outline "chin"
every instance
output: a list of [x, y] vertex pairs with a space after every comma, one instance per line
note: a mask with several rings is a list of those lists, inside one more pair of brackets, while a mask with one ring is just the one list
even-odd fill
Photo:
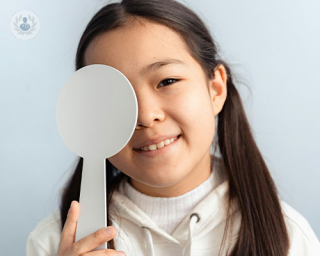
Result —
[[183, 179], [182, 175], [181, 177], [175, 174], [174, 177], [171, 173], [171, 175], [165, 174], [167, 175], [155, 175], [154, 173], [149, 177], [144, 176], [142, 179], [138, 180], [136, 180], [148, 186], [154, 187], [157, 188], [163, 188], [168, 187], [174, 185]]

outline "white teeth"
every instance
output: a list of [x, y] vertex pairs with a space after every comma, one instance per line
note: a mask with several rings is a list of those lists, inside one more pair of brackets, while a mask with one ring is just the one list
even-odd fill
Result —
[[153, 144], [154, 145], [149, 145], [148, 148], [150, 150], [156, 150], [157, 149], [157, 145]]
[[166, 145], [170, 144], [171, 140], [170, 139], [166, 139], [164, 142], [164, 145]]
[[158, 149], [165, 147], [164, 146], [164, 142], [162, 141], [156, 145]]
[[152, 151], [158, 149], [160, 149], [167, 145], [168, 145], [174, 141], [175, 141], [176, 138], [172, 138], [170, 139], [166, 139], [165, 141], [161, 141], [161, 142], [157, 144], [153, 144], [148, 146], [146, 146], [140, 149], [140, 151], [150, 151], [148, 150]]

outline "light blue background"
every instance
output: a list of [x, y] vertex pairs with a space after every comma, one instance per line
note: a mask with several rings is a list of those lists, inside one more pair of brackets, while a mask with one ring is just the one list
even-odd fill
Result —
[[[247, 0], [213, 1], [201, 0], [193, 1], [189, 0], [184, 2], [199, 14], [209, 26], [220, 48], [220, 53], [231, 65], [240, 78], [247, 81], [251, 89], [251, 94], [241, 82], [239, 86], [254, 135], [279, 189], [281, 197], [307, 219], [319, 238], [320, 236], [320, 175], [319, 171], [320, 89], [319, 69], [320, 65], [320, 2], [316, 0], [277, 0], [261, 1]], [[79, 0], [59, 1], [18, 1], [1, 1], [0, 8], [0, 123], [0, 165], [1, 175], [0, 182], [1, 228], [0, 241], [1, 255], [24, 255], [27, 236], [37, 223], [58, 207], [59, 190], [75, 168], [75, 155], [67, 149], [60, 138], [56, 127], [55, 110], [58, 93], [65, 82], [74, 71], [74, 63], [76, 50], [79, 39], [86, 25], [94, 14], [106, 1]], [[39, 34], [33, 39], [26, 41], [15, 38], [10, 32], [10, 20], [13, 14], [20, 10], [31, 10], [38, 15], [41, 25]]]

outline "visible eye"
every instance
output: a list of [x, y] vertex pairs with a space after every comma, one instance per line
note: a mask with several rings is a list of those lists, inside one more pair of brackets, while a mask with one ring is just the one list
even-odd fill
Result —
[[159, 85], [161, 86], [162, 85], [166, 86], [166, 85], [179, 81], [179, 79], [167, 78], [169, 79], [165, 79], [161, 81]]

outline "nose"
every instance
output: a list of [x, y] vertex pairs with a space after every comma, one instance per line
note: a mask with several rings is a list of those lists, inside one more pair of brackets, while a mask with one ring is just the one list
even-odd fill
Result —
[[144, 127], [151, 127], [155, 125], [155, 121], [158, 122], [162, 122], [165, 118], [165, 114], [160, 104], [155, 98], [150, 96], [149, 98], [145, 93], [144, 95], [140, 95], [140, 98], [137, 94], [138, 108], [138, 117], [137, 121], [136, 130], [142, 129]]

